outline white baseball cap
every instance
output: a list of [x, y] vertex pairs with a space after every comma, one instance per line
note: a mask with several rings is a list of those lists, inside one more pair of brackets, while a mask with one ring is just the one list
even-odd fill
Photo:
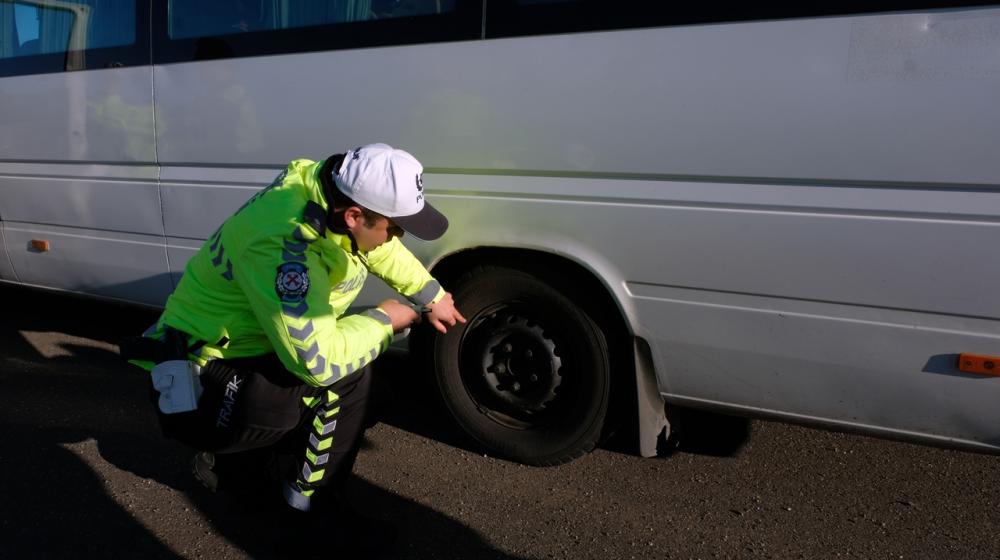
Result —
[[334, 182], [340, 191], [361, 206], [389, 218], [404, 230], [423, 240], [433, 240], [442, 236], [449, 226], [447, 218], [425, 201], [423, 191], [422, 166], [416, 158], [407, 152], [382, 143], [367, 145], [348, 151], [339, 169], [334, 169], [332, 173]]

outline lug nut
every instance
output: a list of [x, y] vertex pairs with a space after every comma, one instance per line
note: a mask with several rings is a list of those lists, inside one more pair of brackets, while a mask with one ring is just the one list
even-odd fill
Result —
[[497, 364], [495, 367], [495, 372], [498, 374], [505, 374], [507, 371], [507, 367], [503, 364]]
[[512, 390], [516, 392], [521, 390], [521, 386], [519, 382], [514, 382], [512, 385]]
[[513, 348], [511, 344], [509, 343], [505, 343], [502, 348], [503, 352], [509, 353], [512, 352]]
[[532, 358], [533, 354], [531, 350], [530, 349], [525, 351], [524, 356], [527, 358]]
[[538, 380], [538, 376], [534, 374], [531, 374], [529, 378], [531, 382], [537, 382]]

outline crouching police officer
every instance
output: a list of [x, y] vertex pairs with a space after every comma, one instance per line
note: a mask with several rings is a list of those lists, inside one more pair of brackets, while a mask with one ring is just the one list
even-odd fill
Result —
[[[203, 452], [196, 457], [195, 473], [210, 486], [226, 483], [225, 463], [249, 458], [279, 474], [273, 492], [299, 512], [314, 509], [325, 492], [336, 497], [351, 471], [360, 443], [371, 380], [370, 366], [396, 334], [421, 318], [415, 308], [392, 299], [360, 314], [344, 315], [371, 272], [423, 310], [424, 318], [441, 332], [464, 320], [451, 297], [398, 239], [406, 232], [424, 241], [439, 238], [448, 227], [447, 219], [423, 199], [422, 166], [411, 154], [384, 144], [371, 144], [321, 161], [295, 160], [269, 185], [224, 222], [193, 257], [158, 322], [144, 335], [143, 343], [122, 351], [152, 372], [163, 432]], [[293, 459], [275, 463], [276, 454]], [[183, 364], [170, 370], [166, 364]]]

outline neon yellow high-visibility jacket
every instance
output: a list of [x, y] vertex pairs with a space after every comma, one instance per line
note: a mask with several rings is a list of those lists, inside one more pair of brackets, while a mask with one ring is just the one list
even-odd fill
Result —
[[206, 343], [197, 353], [198, 360], [255, 356], [275, 352], [287, 369], [312, 386], [326, 386], [366, 365], [389, 346], [393, 333], [388, 315], [376, 308], [357, 315], [342, 316], [359, 293], [370, 271], [418, 306], [439, 301], [446, 293], [420, 262], [395, 238], [368, 253], [353, 250], [351, 236], [325, 231], [327, 204], [319, 174], [324, 163], [296, 159], [265, 189], [253, 197], [212, 235], [193, 257], [156, 326], [145, 334], [160, 339], [165, 324]]

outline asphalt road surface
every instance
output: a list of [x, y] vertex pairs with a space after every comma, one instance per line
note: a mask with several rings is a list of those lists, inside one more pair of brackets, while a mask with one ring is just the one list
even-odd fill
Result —
[[[682, 451], [647, 460], [606, 447], [561, 468], [529, 468], [486, 456], [453, 426], [401, 354], [384, 358], [375, 394], [379, 423], [369, 430], [349, 491], [359, 510], [392, 523], [399, 537], [392, 558], [564, 558], [568, 559], [703, 558], [1000, 558], [1000, 458], [756, 421], [738, 452], [723, 457]], [[0, 558], [266, 558], [280, 556], [274, 528], [242, 514], [224, 496], [208, 494], [188, 473], [189, 451], [159, 437], [143, 377], [118, 360], [114, 343], [122, 335], [140, 332], [156, 317], [151, 312], [18, 288], [0, 287], [0, 516]]]

